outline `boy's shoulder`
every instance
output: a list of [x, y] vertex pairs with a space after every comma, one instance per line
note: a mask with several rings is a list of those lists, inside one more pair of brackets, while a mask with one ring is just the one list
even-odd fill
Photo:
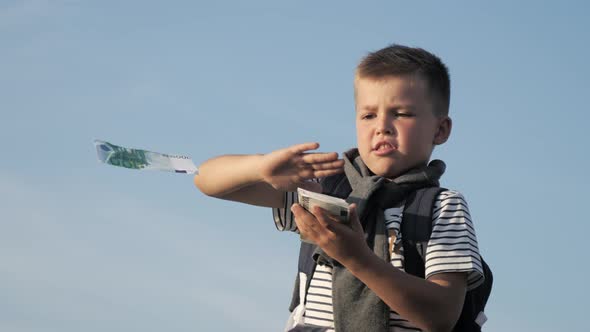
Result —
[[[436, 220], [446, 215], [447, 217], [451, 215], [457, 217], [461, 216], [470, 218], [469, 208], [465, 196], [458, 190], [454, 189], [440, 188], [439, 192], [432, 198], [431, 206], [431, 215], [433, 220]], [[426, 204], [423, 201], [422, 204]]]
[[438, 194], [435, 198], [434, 203], [435, 208], [449, 205], [451, 206], [462, 205], [466, 206], [467, 202], [464, 194], [460, 191], [456, 189], [441, 188]]
[[460, 191], [456, 189], [452, 189], [441, 186], [441, 189], [437, 196], [437, 201], [441, 201], [440, 202], [448, 200], [456, 199], [465, 200], [465, 198], [464, 194]]

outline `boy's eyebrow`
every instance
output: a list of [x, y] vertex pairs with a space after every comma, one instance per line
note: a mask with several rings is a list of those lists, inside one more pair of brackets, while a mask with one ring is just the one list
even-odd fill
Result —
[[412, 111], [415, 110], [415, 106], [412, 104], [403, 104], [401, 105], [397, 105], [389, 108], [391, 108], [404, 109]]
[[370, 111], [374, 111], [377, 110], [378, 107], [377, 106], [369, 105], [365, 105], [359, 108], [362, 110]]
[[[415, 105], [411, 104], [400, 104], [394, 103], [386, 107], [388, 110], [395, 109], [404, 109], [412, 111], [415, 110]], [[360, 107], [360, 109], [360, 110], [371, 111], [376, 111], [378, 108], [378, 106], [372, 105], [365, 105]], [[359, 108], [355, 108], [358, 110]]]

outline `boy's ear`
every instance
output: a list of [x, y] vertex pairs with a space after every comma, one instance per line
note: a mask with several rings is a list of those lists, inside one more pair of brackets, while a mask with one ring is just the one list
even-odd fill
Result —
[[439, 145], [445, 143], [448, 139], [451, 133], [452, 125], [452, 121], [450, 117], [446, 116], [445, 117], [440, 119], [438, 124], [438, 128], [434, 138], [433, 142], [435, 145]]

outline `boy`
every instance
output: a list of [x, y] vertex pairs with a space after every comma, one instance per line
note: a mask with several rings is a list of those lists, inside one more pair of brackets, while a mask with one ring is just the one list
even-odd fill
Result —
[[[449, 117], [450, 82], [446, 66], [435, 56], [425, 50], [397, 45], [392, 45], [367, 56], [357, 67], [354, 84], [355, 89], [357, 148], [347, 151], [340, 160], [337, 153], [311, 153], [320, 145], [316, 143], [301, 144], [262, 155], [228, 155], [215, 158], [204, 163], [195, 179], [196, 186], [204, 193], [214, 197], [274, 208], [275, 220], [279, 228], [297, 231], [317, 245], [314, 254], [316, 265], [308, 287], [301, 283], [299, 304], [293, 312], [288, 328], [304, 331], [303, 326], [321, 326], [330, 331], [450, 331], [459, 317], [466, 291], [483, 282], [483, 274], [474, 231], [467, 206], [461, 194], [455, 191], [445, 190], [436, 198], [432, 235], [429, 241], [420, 244], [425, 264], [425, 280], [405, 273], [400, 228], [405, 199], [410, 191], [421, 186], [436, 185], [444, 169], [441, 162], [428, 164], [434, 146], [445, 143], [451, 132], [452, 123]], [[339, 223], [320, 209], [308, 212], [294, 201], [296, 187], [322, 192], [322, 185], [310, 180], [335, 178], [344, 172], [352, 190], [346, 201], [351, 202], [351, 227]], [[382, 199], [383, 188], [388, 188], [394, 198]], [[388, 248], [383, 254], [383, 240]]]

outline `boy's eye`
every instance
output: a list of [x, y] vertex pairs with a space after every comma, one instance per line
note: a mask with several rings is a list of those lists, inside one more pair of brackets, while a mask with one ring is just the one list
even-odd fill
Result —
[[363, 114], [361, 117], [361, 119], [370, 119], [374, 118], [375, 115], [370, 113], [368, 114]]
[[414, 115], [410, 113], [396, 112], [393, 114], [397, 117], [411, 117]]

